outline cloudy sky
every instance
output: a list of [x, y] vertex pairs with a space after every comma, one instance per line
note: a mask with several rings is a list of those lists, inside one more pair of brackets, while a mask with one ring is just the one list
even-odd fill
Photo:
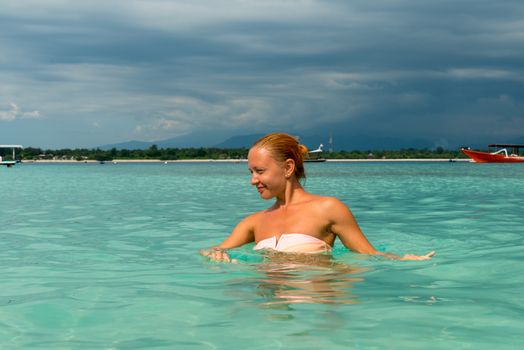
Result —
[[483, 144], [513, 140], [524, 137], [524, 2], [483, 0], [277, 0], [190, 0], [186, 1], [152, 0], [0, 0], [0, 144], [13, 143], [44, 148], [89, 147], [132, 140], [154, 141], [194, 133], [204, 141], [213, 134], [222, 139], [230, 136], [279, 130], [299, 134], [371, 135], [375, 137], [424, 138], [438, 145], [453, 147], [474, 142]]

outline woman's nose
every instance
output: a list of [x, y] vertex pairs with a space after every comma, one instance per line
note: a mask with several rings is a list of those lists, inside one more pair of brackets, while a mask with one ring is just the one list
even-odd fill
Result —
[[252, 185], [256, 185], [258, 182], [258, 177], [254, 172], [251, 177], [251, 183]]

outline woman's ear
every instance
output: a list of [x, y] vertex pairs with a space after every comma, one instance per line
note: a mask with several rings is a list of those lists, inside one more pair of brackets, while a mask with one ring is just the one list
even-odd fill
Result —
[[285, 162], [285, 169], [284, 167], [285, 172], [285, 176], [286, 178], [290, 178], [295, 172], [295, 161], [292, 159], [287, 159]]

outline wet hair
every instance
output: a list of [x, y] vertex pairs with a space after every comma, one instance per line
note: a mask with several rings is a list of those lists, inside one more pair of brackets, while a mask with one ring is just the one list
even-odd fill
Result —
[[252, 148], [257, 147], [267, 149], [275, 160], [282, 162], [284, 162], [288, 159], [292, 159], [295, 163], [295, 169], [294, 173], [298, 181], [306, 178], [304, 166], [304, 160], [308, 155], [308, 151], [307, 147], [299, 143], [296, 137], [294, 137], [286, 133], [271, 133], [262, 137], [253, 144]]

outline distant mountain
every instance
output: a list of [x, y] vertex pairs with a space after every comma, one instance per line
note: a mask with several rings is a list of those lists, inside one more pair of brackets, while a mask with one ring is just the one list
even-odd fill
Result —
[[190, 148], [207, 147], [211, 147], [215, 144], [223, 140], [224, 136], [211, 133], [192, 133], [164, 140], [157, 141], [153, 142], [160, 148]]
[[104, 150], [110, 150], [114, 148], [119, 149], [137, 150], [138, 149], [146, 149], [155, 143], [151, 142], [140, 141], [132, 140], [134, 141], [122, 142], [124, 143], [109, 144], [98, 147], [99, 149]]
[[[431, 141], [420, 139], [410, 139], [364, 135], [333, 134], [334, 151], [344, 150], [348, 151], [355, 150], [396, 150], [404, 148], [429, 149], [435, 147]], [[248, 148], [258, 139], [264, 134], [251, 134], [249, 135], [239, 135], [231, 137], [223, 142], [219, 143], [214, 147], [225, 148], [238, 148], [243, 147]], [[315, 149], [322, 143], [325, 151], [329, 151], [329, 135], [313, 135], [298, 135], [300, 142], [310, 149]]]
[[100, 146], [99, 148], [103, 150], [109, 150], [113, 148], [120, 149], [146, 149], [154, 145], [160, 148], [185, 148], [212, 147], [223, 140], [225, 136], [220, 134], [206, 133], [192, 133], [168, 139], [153, 141], [133, 141], [111, 144]]
[[[343, 150], [347, 151], [358, 150], [397, 150], [407, 148], [423, 149], [425, 148], [430, 149], [436, 146], [429, 140], [415, 138], [411, 139], [358, 134], [333, 134], [333, 147], [334, 151], [339, 151]], [[316, 149], [320, 144], [324, 144], [324, 150], [329, 152], [329, 135], [305, 135], [300, 137], [300, 142], [305, 145], [310, 149]]]
[[240, 135], [231, 137], [224, 141], [213, 146], [215, 147], [220, 148], [248, 148], [252, 146], [254, 142], [255, 142], [265, 134], [251, 134], [249, 135]]
[[[150, 147], [154, 144], [161, 148], [217, 147], [218, 148], [249, 148], [258, 139], [264, 134], [254, 134], [238, 135], [230, 137], [224, 140], [225, 136], [216, 134], [204, 133], [194, 133], [173, 138], [149, 142], [143, 141], [132, 141], [101, 146], [99, 148], [105, 150], [109, 150], [113, 148], [120, 149], [146, 149]], [[429, 140], [417, 138], [407, 138], [376, 136], [375, 135], [335, 133], [333, 135], [333, 147], [335, 151], [370, 150], [397, 150], [405, 148], [425, 149], [432, 149], [440, 145]], [[308, 134], [304, 135], [298, 135], [300, 142], [312, 150], [323, 144], [325, 152], [329, 150], [329, 135]], [[524, 143], [524, 139], [520, 138], [510, 142], [520, 143]]]

